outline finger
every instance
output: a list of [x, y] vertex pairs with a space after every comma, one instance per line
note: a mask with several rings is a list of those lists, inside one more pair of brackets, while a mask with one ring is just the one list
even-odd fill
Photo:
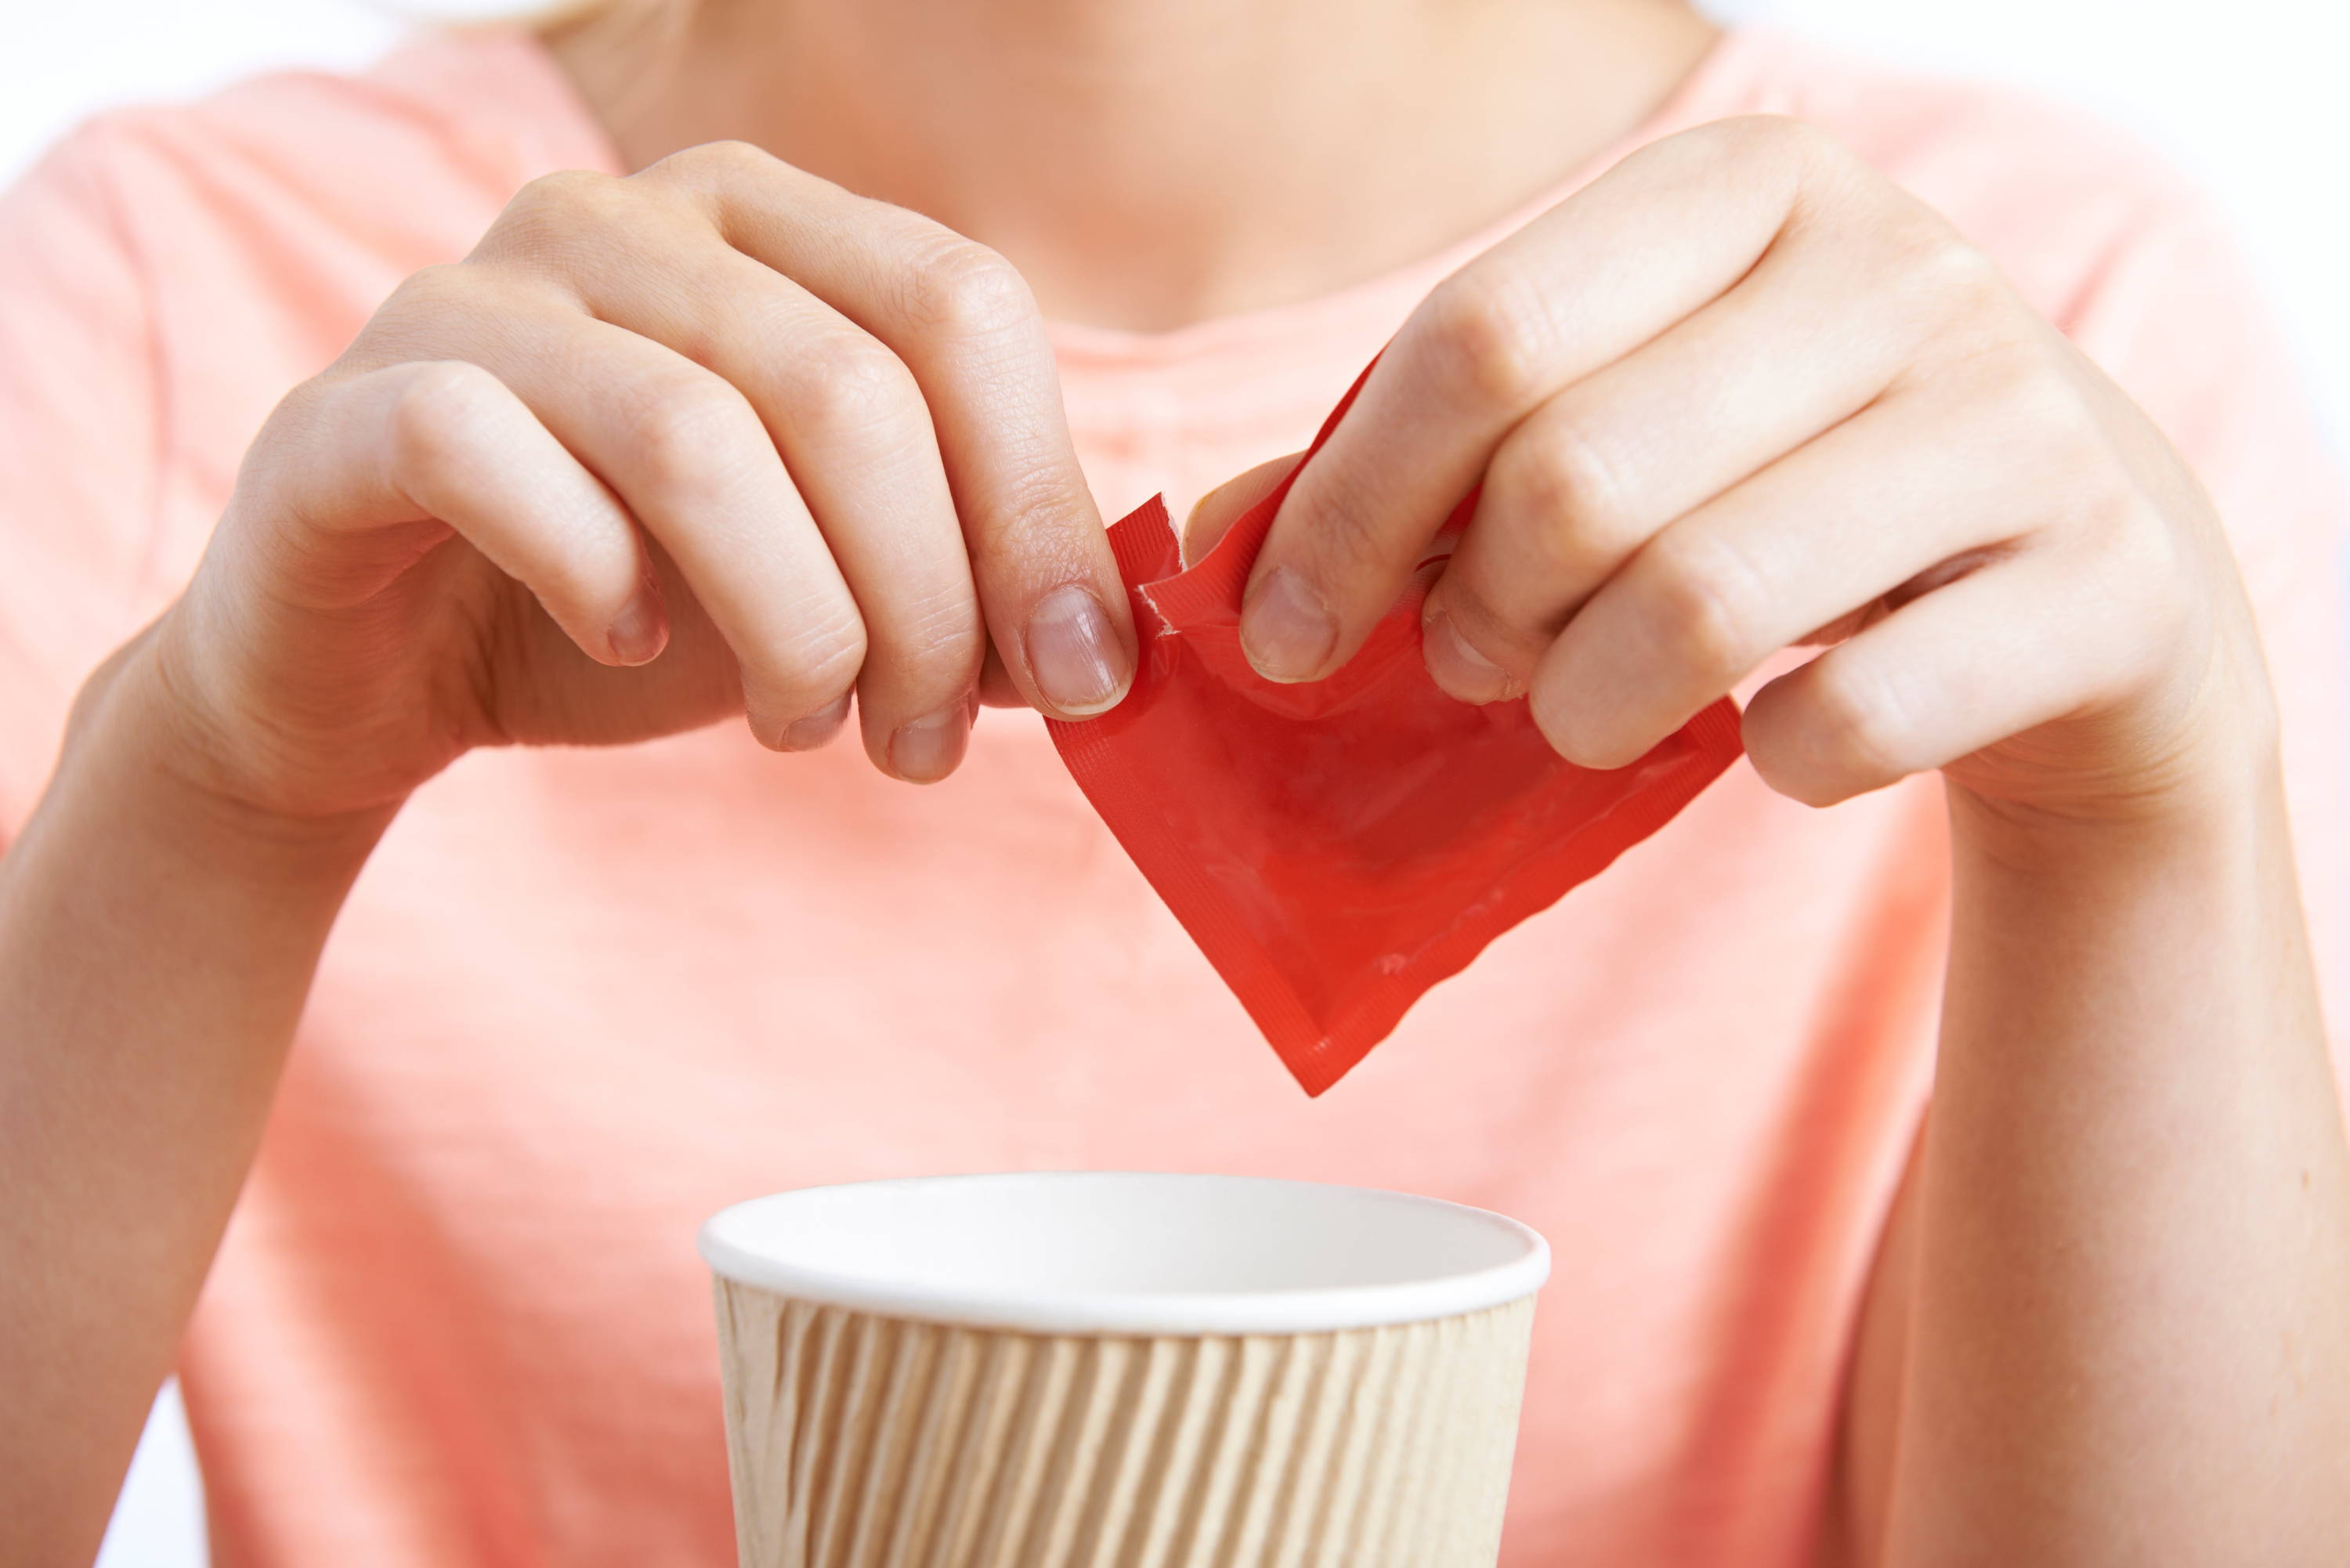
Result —
[[801, 284], [889, 348], [910, 370], [926, 398], [990, 631], [1014, 680], [1032, 704], [1066, 719], [1106, 711], [1124, 696], [1135, 669], [1134, 634], [1124, 589], [1067, 429], [1052, 348], [1026, 283], [995, 254], [906, 210], [866, 200], [749, 150], [723, 146], [678, 155], [659, 167], [660, 176], [707, 202], [729, 243]]
[[1473, 518], [1423, 609], [1428, 665], [1440, 686], [1461, 700], [1483, 703], [1522, 694], [1540, 657], [1581, 604], [1639, 547], [1666, 525], [1868, 406], [1915, 357], [1922, 329], [1899, 298], [1869, 298], [1844, 269], [1823, 264], [1818, 240], [1797, 223], [1732, 291], [1634, 352], [1562, 390], [1505, 436], [1486, 469]]
[[885, 770], [917, 783], [949, 774], [963, 754], [970, 697], [979, 677], [985, 640], [969, 561], [927, 407], [912, 375], [889, 349], [796, 284], [714, 239], [633, 256], [615, 245], [579, 259], [567, 277], [598, 317], [672, 348], [740, 389], [758, 413], [854, 596], [868, 638], [856, 703], [868, 754]]
[[[407, 362], [328, 385], [305, 414], [291, 458], [268, 478], [271, 507], [309, 526], [348, 534], [423, 522], [445, 525], [528, 590], [582, 653], [606, 665], [637, 665], [656, 658], [667, 639], [667, 621], [642, 539], [619, 499], [564, 448], [515, 393], [484, 369], [461, 361]], [[416, 541], [395, 535], [376, 556], [362, 551], [357, 575], [337, 597], [357, 602], [415, 563]]]
[[2030, 412], [1993, 400], [1918, 394], [1887, 399], [1659, 532], [1593, 595], [1538, 663], [1528, 695], [1536, 722], [1564, 755], [1590, 767], [1627, 765], [1780, 649], [1958, 556], [2019, 541], [2037, 522], [2035, 497], [2057, 493], [2054, 466], [2069, 448], [2037, 432]]
[[1271, 493], [1298, 462], [1303, 453], [1293, 452], [1253, 467], [1205, 493], [1192, 505], [1183, 524], [1180, 539], [1180, 557], [1187, 566], [1202, 559], [1242, 516]]
[[1786, 134], [1732, 120], [1653, 143], [1446, 280], [1416, 310], [1375, 365], [1354, 405], [1285, 499], [1250, 581], [1243, 633], [1253, 664], [1272, 680], [1316, 680], [1347, 659], [1402, 589], [1449, 510], [1473, 486], [1508, 431], [1565, 386], [1619, 358], [1731, 289], [1769, 249], [1795, 202], [1802, 161], [1783, 155]]
[[866, 652], [865, 633], [854, 597], [756, 412], [739, 390], [663, 345], [563, 307], [522, 298], [488, 305], [476, 289], [450, 303], [450, 313], [475, 317], [452, 323], [563, 444], [611, 488], [669, 555], [740, 665], [747, 720], [763, 744], [796, 751], [828, 740], [839, 726]]
[[977, 688], [982, 706], [997, 708], [1025, 707], [1030, 705], [1012, 680], [1000, 653], [991, 641], [988, 646]]
[[2085, 552], [2038, 549], [1996, 562], [1929, 592], [1756, 693], [1743, 716], [1746, 749], [1761, 775], [1776, 790], [1804, 803], [1824, 806], [1886, 785], [1916, 773], [1947, 766], [2000, 742], [2092, 708], [2121, 689], [2142, 655], [2140, 621], [2128, 613], [2126, 596], [2095, 592], [2098, 563]]

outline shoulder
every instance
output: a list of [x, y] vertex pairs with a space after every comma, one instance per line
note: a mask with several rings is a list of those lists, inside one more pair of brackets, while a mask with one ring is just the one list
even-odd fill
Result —
[[545, 50], [521, 32], [485, 31], [430, 35], [361, 74], [286, 71], [250, 79], [197, 102], [115, 109], [78, 128], [26, 178], [36, 192], [45, 181], [137, 213], [137, 226], [158, 234], [243, 227], [277, 242], [338, 235], [403, 263], [442, 258], [453, 230], [467, 242], [520, 183], [549, 169], [603, 159], [602, 140]]
[[1788, 34], [1768, 30], [1739, 36], [1743, 59], [1737, 109], [1787, 115], [1825, 130], [1938, 211], [1994, 258], [2025, 301], [2074, 341], [2147, 411], [2194, 466], [2227, 517], [2255, 598], [2270, 605], [2312, 590], [2330, 595], [2334, 545], [2350, 503], [2293, 351], [2220, 204], [2145, 140], [2081, 109], [2009, 87], [1944, 78], [1859, 60]]
[[[167, 580], [189, 567], [233, 482], [238, 456], [283, 391], [329, 363], [403, 275], [464, 254], [520, 184], [540, 173], [601, 156], [601, 138], [546, 50], [519, 32], [432, 35], [359, 75], [287, 72], [255, 78], [192, 104], [114, 109], [78, 128], [0, 197], [0, 468], [89, 494], [73, 509], [79, 535], [124, 529], [136, 514], [154, 517], [156, 543], [131, 551]], [[114, 470], [146, 476], [143, 499], [98, 489]]]
[[1783, 31], [1764, 28], [1742, 36], [1748, 98], [1758, 110], [1790, 116], [1826, 131], [1938, 211], [1994, 256], [2034, 307], [2068, 329], [2092, 306], [2098, 283], [2134, 253], [2188, 242], [2225, 249], [2224, 230], [2205, 195], [2147, 140], [2083, 109], [2016, 87], [1929, 73], [1869, 61]]

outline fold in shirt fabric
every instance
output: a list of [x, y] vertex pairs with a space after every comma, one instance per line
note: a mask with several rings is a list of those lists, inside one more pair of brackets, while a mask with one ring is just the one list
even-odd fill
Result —
[[[1492, 940], [1556, 900], [1665, 823], [1741, 753], [1736, 707], [1718, 701], [1636, 763], [1607, 773], [1574, 766], [1549, 747], [1523, 699], [1480, 707], [1459, 702], [1436, 687], [1420, 657], [1420, 612], [1436, 563], [1432, 557], [1344, 667], [1321, 681], [1282, 685], [1257, 675], [1241, 649], [1240, 622], [1245, 584], [1284, 496], [1353, 402], [1367, 368], [1329, 414], [1298, 466], [1232, 524], [1201, 562], [1184, 569], [1162, 498], [1154, 498], [1109, 530], [1143, 648], [1134, 688], [1115, 711], [1084, 723], [1047, 722], [1057, 748], [1089, 800], [1310, 1096], [1326, 1091], [1388, 1034], [1427, 988], [1463, 969]], [[1457, 535], [1474, 508], [1474, 492], [1460, 503], [1436, 537]]]

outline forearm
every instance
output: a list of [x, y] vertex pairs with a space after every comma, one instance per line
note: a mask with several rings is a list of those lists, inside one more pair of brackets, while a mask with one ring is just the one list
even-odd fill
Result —
[[382, 822], [286, 824], [243, 812], [177, 778], [166, 762], [170, 725], [134, 650], [92, 681], [48, 794], [0, 863], [0, 1561], [36, 1568], [88, 1561], [147, 1407], [170, 1360], [259, 1135], [276, 1078], [328, 929]]
[[1918, 1171], [1907, 1348], [1884, 1563], [1908, 1568], [1925, 1564], [2338, 1563], [2350, 1550], [2350, 1184], [2281, 798], [2269, 763], [2237, 787], [2126, 824], [2020, 820], [1954, 790], [1955, 896], [1950, 970], [1935, 1097]]

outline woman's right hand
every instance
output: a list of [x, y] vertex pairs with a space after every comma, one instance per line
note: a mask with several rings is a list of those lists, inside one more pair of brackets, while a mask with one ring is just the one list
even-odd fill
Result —
[[204, 786], [273, 813], [311, 817], [381, 811], [475, 744], [619, 742], [673, 732], [743, 711], [761, 742], [782, 751], [821, 746], [843, 725], [853, 691], [868, 755], [894, 777], [935, 781], [959, 763], [984, 677], [992, 697], [1076, 719], [1116, 704], [1136, 657], [1126, 597], [1066, 427], [1052, 355], [1030, 292], [1001, 257], [908, 211], [858, 197], [743, 145], [721, 143], [683, 151], [632, 177], [554, 174], [524, 189], [470, 256], [405, 281], [342, 357], [278, 407], [248, 454], [221, 526], [187, 592], [142, 639], [177, 737]]

